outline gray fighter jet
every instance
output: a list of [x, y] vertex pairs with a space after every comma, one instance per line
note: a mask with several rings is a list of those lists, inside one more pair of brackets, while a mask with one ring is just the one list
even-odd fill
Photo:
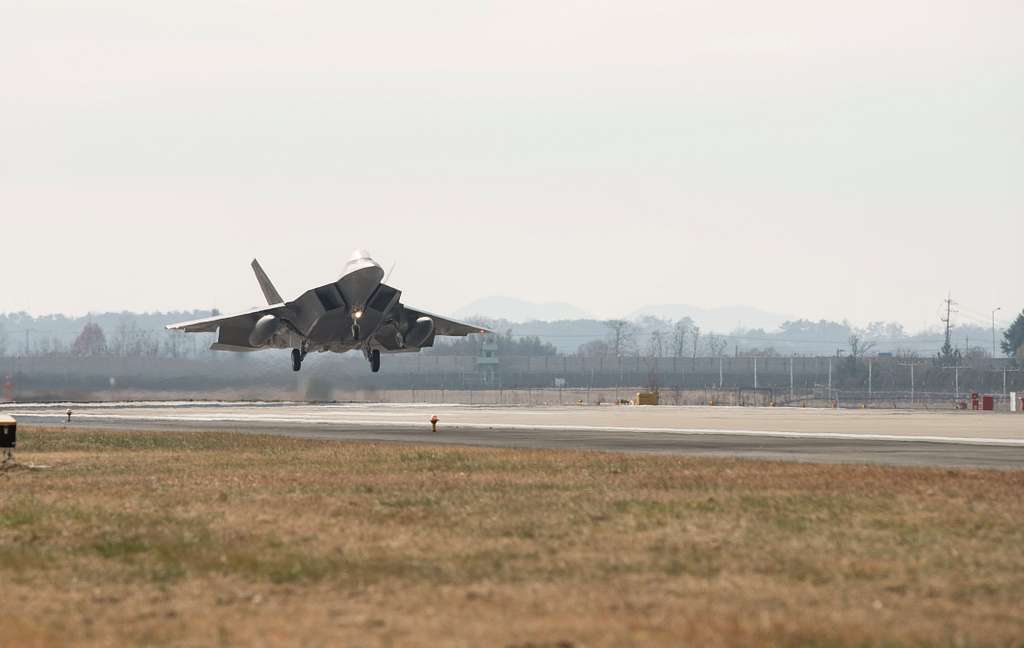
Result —
[[299, 371], [308, 351], [344, 353], [359, 348], [370, 363], [373, 372], [379, 372], [382, 353], [414, 352], [433, 345], [436, 336], [461, 336], [490, 333], [488, 329], [459, 322], [406, 306], [400, 302], [401, 291], [383, 283], [386, 274], [365, 250], [356, 250], [346, 265], [343, 275], [337, 281], [307, 291], [293, 301], [284, 301], [256, 259], [251, 264], [269, 306], [234, 315], [218, 316], [170, 325], [166, 329], [190, 332], [218, 332], [218, 340], [210, 347], [214, 350], [246, 352], [269, 348], [292, 349], [293, 371]]

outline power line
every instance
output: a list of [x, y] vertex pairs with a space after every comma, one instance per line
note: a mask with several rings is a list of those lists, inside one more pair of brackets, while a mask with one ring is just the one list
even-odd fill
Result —
[[[988, 328], [992, 323], [992, 311], [983, 312], [972, 309], [959, 304], [960, 310], [968, 319], [972, 320], [980, 327]], [[1009, 319], [995, 319], [995, 325], [1000, 328], [1005, 329], [1009, 328], [1012, 322], [1013, 316]]]

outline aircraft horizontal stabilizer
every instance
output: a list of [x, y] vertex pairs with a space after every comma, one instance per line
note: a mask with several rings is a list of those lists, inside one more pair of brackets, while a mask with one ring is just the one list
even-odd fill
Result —
[[493, 334], [493, 331], [484, 327], [460, 322], [442, 317], [428, 312], [409, 307], [405, 307], [406, 312], [412, 314], [417, 319], [423, 317], [427, 317], [433, 320], [434, 324], [433, 331], [435, 335], [460, 337], [475, 334]]
[[270, 314], [275, 314], [286, 305], [282, 303], [277, 303], [264, 308], [254, 309], [250, 311], [228, 315], [220, 315], [196, 320], [166, 325], [166, 330], [178, 330], [191, 333], [204, 332], [216, 332], [219, 327], [242, 321], [255, 323], [260, 317]]

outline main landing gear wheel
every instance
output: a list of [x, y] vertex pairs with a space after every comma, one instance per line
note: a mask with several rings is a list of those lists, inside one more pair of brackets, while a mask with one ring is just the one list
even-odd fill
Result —
[[371, 352], [370, 359], [371, 369], [373, 373], [379, 372], [381, 364], [381, 356], [380, 351], [375, 349]]
[[304, 355], [299, 349], [292, 349], [292, 359], [293, 371], [297, 372], [300, 371]]

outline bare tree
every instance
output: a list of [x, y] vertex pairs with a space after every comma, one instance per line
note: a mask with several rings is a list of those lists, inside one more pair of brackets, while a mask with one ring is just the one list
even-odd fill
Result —
[[177, 358], [183, 356], [187, 344], [186, 333], [179, 331], [174, 330], [167, 331], [164, 342], [165, 354], [172, 358]]
[[650, 333], [650, 335], [647, 346], [645, 360], [648, 367], [648, 389], [651, 391], [657, 391], [659, 386], [657, 376], [658, 359], [664, 356], [665, 346], [664, 340], [666, 336], [661, 330], [656, 329]]
[[6, 348], [8, 340], [6, 328], [2, 322], [0, 322], [0, 357], [6, 356]]
[[655, 330], [650, 333], [647, 348], [647, 357], [656, 358], [664, 357], [665, 353], [665, 339], [666, 335], [660, 330]]
[[687, 316], [675, 322], [672, 330], [671, 347], [672, 356], [676, 358], [680, 358], [687, 354], [687, 341], [694, 327], [693, 320]]
[[728, 342], [724, 336], [720, 336], [713, 334], [708, 334], [706, 344], [712, 358], [713, 357], [723, 357], [728, 344]]
[[635, 328], [630, 322], [623, 320], [608, 320], [605, 323], [609, 330], [607, 342], [612, 355], [620, 357], [633, 350], [635, 339]]
[[973, 346], [965, 350], [963, 356], [964, 360], [973, 361], [983, 360], [991, 358], [991, 351], [981, 346]]
[[610, 355], [610, 348], [607, 342], [603, 340], [593, 340], [583, 344], [578, 348], [577, 353], [579, 356], [588, 357], [600, 357]]
[[867, 337], [874, 338], [881, 338], [898, 339], [906, 336], [903, 325], [896, 322], [875, 321], [868, 324], [865, 332]]
[[850, 355], [855, 361], [862, 358], [877, 345], [875, 341], [865, 341], [863, 337], [858, 334], [854, 334], [849, 337]]
[[51, 353], [56, 356], [65, 355], [68, 353], [68, 348], [66, 343], [58, 337], [52, 335], [51, 340]]
[[696, 359], [698, 352], [700, 336], [701, 331], [699, 326], [694, 326], [692, 334], [693, 339], [692, 348], [692, 357]]
[[121, 318], [110, 340], [109, 349], [113, 355], [124, 356], [133, 355], [132, 348], [134, 345], [139, 331], [134, 319], [125, 314]]
[[156, 356], [160, 354], [161, 341], [152, 331], [141, 328], [134, 317], [126, 313], [120, 320], [110, 341], [109, 349], [113, 354], [125, 357]]

